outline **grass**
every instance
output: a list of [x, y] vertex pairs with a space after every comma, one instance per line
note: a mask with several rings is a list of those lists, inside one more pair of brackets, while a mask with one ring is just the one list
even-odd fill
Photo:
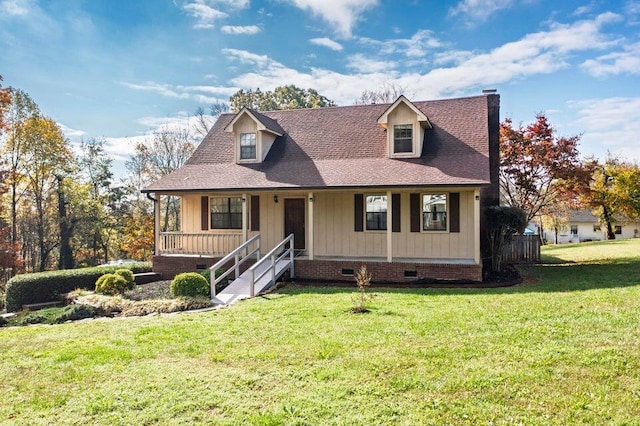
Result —
[[367, 315], [350, 314], [354, 289], [288, 286], [273, 294], [239, 303], [230, 308], [211, 312], [136, 318], [101, 319], [58, 325], [0, 329], [0, 395], [0, 424], [253, 424], [257, 425], [482, 424], [640, 424], [640, 239], [544, 248], [545, 264], [525, 269], [526, 283], [517, 287], [497, 289], [371, 289], [377, 294]]

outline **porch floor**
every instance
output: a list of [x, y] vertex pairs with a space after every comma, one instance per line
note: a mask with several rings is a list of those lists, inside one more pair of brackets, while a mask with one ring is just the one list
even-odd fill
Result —
[[[223, 290], [215, 296], [214, 301], [228, 305], [242, 299], [251, 298], [250, 283], [250, 270], [247, 270], [234, 280]], [[271, 273], [268, 273], [255, 282], [254, 289], [254, 296], [259, 294], [274, 284]], [[287, 258], [276, 262], [275, 269], [275, 276], [276, 280], [289, 268], [290, 260]], [[255, 277], [259, 276], [265, 271], [271, 267], [270, 263], [266, 262], [259, 265], [255, 272]]]

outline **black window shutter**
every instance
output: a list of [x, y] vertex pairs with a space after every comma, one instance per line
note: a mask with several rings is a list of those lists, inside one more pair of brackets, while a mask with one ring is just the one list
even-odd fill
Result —
[[260, 197], [256, 195], [251, 195], [251, 231], [260, 231], [260, 205], [259, 203]]
[[392, 232], [401, 232], [401, 194], [392, 194], [392, 204], [391, 202], [392, 208]]
[[364, 194], [355, 194], [354, 197], [354, 232], [363, 232], [363, 227], [364, 219], [363, 221], [364, 213]]
[[450, 193], [449, 196], [450, 197], [449, 204], [450, 211], [449, 215], [450, 227], [450, 232], [456, 233], [460, 232], [460, 193]]
[[416, 193], [410, 193], [410, 232], [420, 232], [422, 211], [420, 200], [420, 194]]
[[202, 196], [201, 199], [201, 230], [209, 230], [209, 197], [207, 196]]

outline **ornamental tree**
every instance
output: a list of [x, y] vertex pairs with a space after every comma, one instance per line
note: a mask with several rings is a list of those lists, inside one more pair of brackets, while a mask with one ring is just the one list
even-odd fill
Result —
[[507, 118], [500, 126], [500, 184], [501, 194], [509, 206], [521, 208], [526, 212], [528, 222], [537, 215], [551, 211], [558, 200], [563, 200], [571, 204], [579, 202], [575, 194], [574, 188], [589, 179], [591, 171], [582, 164], [577, 147], [581, 136], [559, 137], [544, 114], [539, 113], [535, 121], [527, 125], [514, 126], [511, 119]]

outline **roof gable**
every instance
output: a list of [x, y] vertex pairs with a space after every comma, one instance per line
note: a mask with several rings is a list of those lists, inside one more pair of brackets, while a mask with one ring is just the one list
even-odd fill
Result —
[[417, 116], [417, 120], [421, 123], [423, 127], [430, 128], [432, 127], [426, 115], [417, 107], [403, 95], [400, 95], [393, 104], [389, 105], [389, 106], [381, 115], [378, 119], [377, 122], [385, 128], [387, 127], [388, 119], [389, 114], [395, 110], [400, 104], [403, 104], [410, 108]]
[[243, 116], [246, 115], [250, 117], [255, 123], [256, 121], [258, 131], [266, 131], [278, 136], [283, 136], [284, 131], [277, 121], [254, 110], [246, 107], [243, 107], [234, 117], [228, 125], [224, 129], [225, 132], [232, 133], [234, 124]]

